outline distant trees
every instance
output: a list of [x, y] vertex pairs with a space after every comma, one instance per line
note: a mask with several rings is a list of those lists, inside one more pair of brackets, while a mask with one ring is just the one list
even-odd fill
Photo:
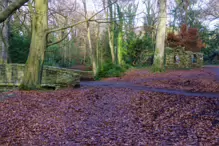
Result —
[[202, 16], [206, 17], [212, 21], [213, 20], [215, 20], [219, 18], [219, 5], [218, 0], [210, 0], [206, 3], [205, 1], [205, 5], [206, 5], [202, 10], [201, 8]]

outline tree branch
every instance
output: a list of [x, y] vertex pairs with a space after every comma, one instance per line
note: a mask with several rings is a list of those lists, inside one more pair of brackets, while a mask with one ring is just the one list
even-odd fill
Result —
[[67, 38], [67, 37], [70, 33], [72, 29], [64, 36], [64, 37], [57, 41], [49, 44], [47, 44], [47, 47], [57, 44], [61, 42], [65, 39]]
[[81, 21], [77, 23], [64, 27], [53, 29], [47, 31], [47, 35], [54, 32], [59, 31], [66, 29], [71, 28], [75, 26], [79, 25], [86, 22], [90, 21], [97, 15], [107, 8], [116, 3], [118, 1], [116, 1], [112, 3], [106, 7], [102, 9], [93, 15], [88, 19], [83, 21]]
[[11, 4], [4, 10], [0, 12], [0, 23], [2, 23], [4, 21], [14, 12], [27, 2], [30, 0], [17, 0], [15, 1]]

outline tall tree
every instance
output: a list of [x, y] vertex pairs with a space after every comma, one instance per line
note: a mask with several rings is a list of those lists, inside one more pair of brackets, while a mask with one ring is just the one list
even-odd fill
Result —
[[124, 19], [123, 17], [123, 13], [122, 13], [119, 5], [117, 3], [117, 12], [119, 17], [119, 21], [118, 36], [118, 42], [117, 40], [118, 44], [118, 48], [117, 46], [118, 50], [117, 48], [118, 51], [117, 56], [118, 60], [118, 64], [121, 65], [122, 65], [123, 61], [123, 55], [124, 49], [123, 51], [124, 47], [124, 37], [123, 28], [124, 24], [123, 19]]
[[[0, 63], [7, 63], [8, 57], [9, 40], [9, 19], [6, 20], [6, 21], [0, 24]], [[1, 5], [0, 6], [2, 10], [3, 10], [7, 9], [9, 1], [8, 0], [4, 0], [0, 3]]]
[[219, 17], [219, 4], [218, 0], [209, 0], [208, 2], [207, 0], [207, 4], [205, 1], [205, 5], [206, 5], [202, 10], [203, 16], [204, 16], [213, 21], [214, 20], [218, 19]]
[[87, 4], [87, 1], [86, 0], [82, 0], [84, 8], [84, 14], [86, 21], [87, 19], [86, 24], [87, 36], [89, 47], [90, 58], [92, 65], [92, 69], [95, 76], [96, 76], [98, 68], [97, 70], [97, 66], [96, 53], [96, 51], [93, 46], [91, 38], [90, 22], [88, 20]]
[[69, 28], [72, 28], [79, 24], [86, 23], [92, 20], [97, 14], [101, 13], [104, 9], [101, 10], [96, 13], [89, 18], [83, 21], [80, 21], [74, 24], [67, 26], [57, 28], [49, 29], [48, 28], [48, 0], [34, 0], [33, 3], [34, 4], [32, 7], [32, 3], [29, 2], [29, 5], [32, 16], [31, 15], [32, 21], [32, 36], [31, 40], [30, 51], [27, 62], [26, 63], [23, 81], [21, 85], [21, 88], [28, 89], [32, 89], [40, 87], [42, 75], [45, 52], [46, 48], [49, 46], [57, 44], [61, 42], [67, 37], [69, 33], [66, 36], [55, 42], [49, 43], [47, 43], [47, 36], [52, 33], [65, 30]]
[[113, 9], [113, 5], [111, 5], [112, 1], [111, 0], [107, 0], [108, 4], [109, 6], [110, 4], [108, 12], [107, 17], [109, 16], [109, 19], [110, 23], [108, 27], [109, 42], [111, 53], [112, 61], [115, 65], [116, 61], [115, 46], [115, 25], [114, 16]]
[[156, 6], [157, 0], [156, 1], [152, 0], [144, 0], [143, 2], [145, 5], [146, 10], [144, 20], [144, 25], [145, 29], [144, 27], [146, 33], [150, 36], [152, 37], [153, 35], [153, 31], [155, 24], [157, 20], [156, 10], [157, 8], [157, 4]]
[[154, 70], [159, 72], [163, 70], [164, 68], [164, 52], [165, 44], [166, 28], [167, 17], [166, 10], [166, 0], [159, 0], [159, 12], [159, 22], [157, 30], [156, 40], [156, 44], [154, 58], [153, 64]]
[[44, 58], [44, 55], [47, 43], [47, 36], [46, 31], [48, 28], [48, 0], [37, 0], [33, 1], [34, 5], [34, 9], [31, 3], [30, 9], [32, 16], [32, 36], [31, 40], [30, 51], [26, 64], [23, 81], [21, 86], [22, 88], [33, 89], [39, 87], [41, 83], [42, 70]]

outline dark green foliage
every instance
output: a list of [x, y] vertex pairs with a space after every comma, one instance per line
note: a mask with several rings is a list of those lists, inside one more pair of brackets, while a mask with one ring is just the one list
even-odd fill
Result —
[[123, 73], [130, 67], [127, 65], [121, 66], [113, 64], [114, 63], [109, 62], [107, 63], [105, 63], [102, 67], [102, 68], [99, 72], [97, 78], [108, 77], [118, 77], [122, 75], [123, 75]]
[[59, 66], [60, 61], [61, 63], [62, 58], [60, 54], [59, 46], [58, 45], [54, 45], [52, 46], [48, 48], [47, 47], [45, 58], [44, 64], [50, 66]]
[[29, 36], [22, 35], [18, 33], [12, 33], [12, 35], [9, 42], [10, 46], [9, 47], [9, 59], [10, 57], [9, 61], [13, 63], [25, 63], [27, 59], [29, 52], [29, 50], [31, 38], [27, 37]]
[[213, 31], [209, 31], [206, 29], [202, 29], [201, 33], [201, 37], [206, 45], [206, 48], [202, 49], [202, 51], [204, 54], [204, 59], [205, 63], [210, 64], [214, 64], [214, 60], [216, 56], [219, 56], [219, 29], [217, 29]]
[[137, 65], [137, 63], [139, 63], [141, 56], [143, 52], [148, 51], [153, 52], [154, 44], [152, 43], [152, 39], [147, 35], [142, 36], [144, 37], [137, 36], [133, 37], [132, 40], [127, 41], [127, 52], [126, 61], [128, 64]]
[[[63, 48], [58, 44], [51, 46], [46, 49], [46, 53], [45, 58], [44, 65], [60, 67], [62, 67], [66, 68], [74, 66], [76, 64], [77, 60], [81, 59], [79, 58], [73, 59], [68, 57], [64, 57], [61, 52], [62, 50], [63, 52]], [[72, 44], [72, 48], [74, 48], [74, 44], [72, 41], [71, 46]]]

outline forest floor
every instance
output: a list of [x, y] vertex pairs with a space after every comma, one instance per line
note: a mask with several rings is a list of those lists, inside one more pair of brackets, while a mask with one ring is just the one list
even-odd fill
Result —
[[219, 67], [206, 67], [202, 69], [169, 71], [159, 74], [152, 74], [148, 70], [144, 69], [133, 70], [126, 73], [123, 77], [117, 78], [110, 78], [95, 82], [82, 82], [80, 89], [64, 89], [56, 91], [17, 91], [5, 92], [0, 94], [0, 145], [78, 145], [154, 145], [207, 145], [219, 145]]

